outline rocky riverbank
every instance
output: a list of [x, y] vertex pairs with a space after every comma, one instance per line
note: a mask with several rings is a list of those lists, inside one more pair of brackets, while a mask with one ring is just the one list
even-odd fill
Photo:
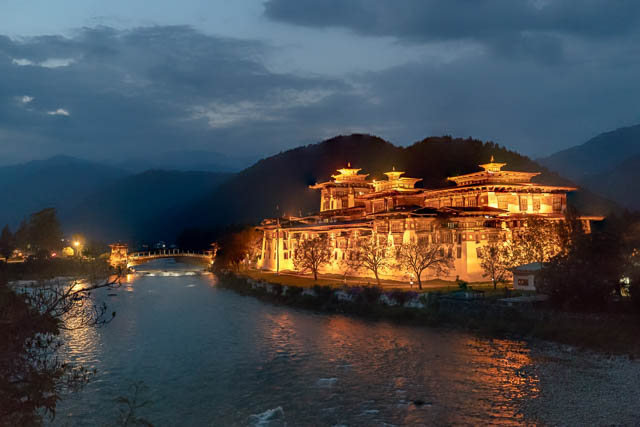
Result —
[[640, 422], [640, 394], [638, 390], [640, 382], [640, 361], [624, 356], [615, 356], [579, 350], [574, 347], [556, 345], [548, 343], [537, 342], [531, 348], [531, 358], [534, 363], [528, 367], [539, 380], [538, 397], [526, 400], [522, 411], [525, 418], [544, 425], [584, 426], [589, 425], [618, 425], [637, 426]]
[[437, 326], [442, 325], [460, 328], [491, 337], [508, 337], [524, 339], [540, 339], [608, 353], [640, 358], [640, 339], [636, 327], [640, 319], [632, 315], [570, 313], [554, 311], [530, 304], [513, 304], [498, 300], [455, 298], [437, 293], [421, 293], [402, 291], [385, 292], [375, 287], [344, 287], [317, 286], [310, 288], [282, 285], [277, 283], [265, 282], [229, 272], [217, 272], [221, 286], [274, 303], [327, 312], [351, 314], [376, 319], [384, 319], [417, 325]]

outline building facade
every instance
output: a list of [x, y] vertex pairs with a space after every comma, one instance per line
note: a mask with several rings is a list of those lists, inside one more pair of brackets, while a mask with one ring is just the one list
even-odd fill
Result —
[[[528, 218], [534, 217], [552, 221], [564, 220], [567, 207], [567, 193], [577, 189], [573, 187], [544, 185], [530, 182], [539, 173], [531, 173], [503, 170], [506, 165], [492, 160], [480, 166], [481, 170], [474, 173], [448, 178], [455, 186], [438, 189], [424, 189], [414, 187], [421, 179], [404, 177], [404, 172], [393, 170], [385, 174], [387, 179], [376, 181], [349, 165], [327, 181], [309, 187], [320, 191], [319, 213], [304, 217], [265, 219], [258, 228], [263, 232], [262, 246], [257, 264], [258, 268], [273, 271], [294, 271], [293, 256], [300, 240], [325, 234], [331, 242], [332, 259], [321, 272], [341, 274], [346, 270], [344, 262], [350, 248], [363, 238], [368, 237], [394, 248], [406, 243], [420, 241], [437, 244], [454, 259], [454, 267], [444, 279], [460, 279], [468, 281], [484, 281], [479, 255], [481, 248], [489, 243], [512, 239]], [[382, 273], [382, 277], [399, 280], [411, 280], [411, 274], [396, 267]], [[589, 230], [589, 219], [584, 219], [584, 225]]]

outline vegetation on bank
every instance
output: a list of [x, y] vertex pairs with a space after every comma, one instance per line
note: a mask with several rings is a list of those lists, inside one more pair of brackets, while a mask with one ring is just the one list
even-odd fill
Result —
[[[61, 258], [52, 255], [52, 251], [59, 250], [62, 242], [60, 228], [54, 209], [46, 209], [32, 215], [13, 235], [6, 226], [0, 236], [0, 250], [4, 256], [0, 264], [0, 426], [28, 426], [41, 424], [44, 416], [55, 417], [57, 402], [69, 393], [82, 387], [91, 379], [95, 372], [80, 365], [67, 363], [59, 357], [58, 351], [64, 343], [60, 335], [63, 330], [95, 327], [109, 322], [116, 314], [92, 295], [97, 289], [106, 289], [118, 286], [118, 274], [108, 264], [106, 258], [98, 258], [78, 256]], [[15, 248], [32, 254], [21, 262], [5, 262]]]
[[461, 328], [484, 336], [526, 339], [533, 338], [547, 340], [608, 353], [626, 354], [632, 357], [640, 357], [640, 338], [637, 334], [638, 315], [618, 307], [613, 312], [591, 313], [570, 313], [557, 310], [543, 303], [510, 304], [495, 298], [486, 298], [475, 300], [451, 298], [451, 294], [435, 291], [419, 293], [412, 291], [394, 290], [386, 292], [377, 286], [345, 286], [336, 282], [332, 285], [318, 285], [307, 287], [269, 283], [229, 271], [215, 271], [219, 278], [219, 286], [233, 290], [243, 295], [255, 297], [268, 302], [330, 313], [352, 314], [375, 320], [389, 320], [419, 326], [441, 326]]
[[[388, 318], [416, 324], [459, 326], [490, 335], [509, 335], [546, 339], [603, 351], [640, 355], [640, 337], [637, 333], [640, 311], [640, 222], [635, 215], [613, 218], [588, 232], [575, 214], [570, 213], [564, 221], [554, 224], [533, 220], [527, 222], [527, 228], [511, 241], [505, 241], [483, 250], [482, 266], [495, 291], [484, 293], [492, 297], [467, 300], [456, 300], [442, 295], [451, 288], [447, 283], [440, 289], [427, 289], [421, 294], [409, 290], [384, 292], [382, 287], [365, 286], [346, 280], [353, 269], [346, 265], [343, 280], [314, 275], [306, 280], [300, 276], [268, 275], [248, 270], [256, 251], [252, 248], [253, 234], [249, 231], [235, 234], [220, 242], [220, 255], [214, 267], [221, 275], [221, 284], [244, 294], [253, 295], [274, 302], [331, 312], [351, 313], [376, 318]], [[507, 273], [513, 265], [540, 262], [543, 269], [536, 279], [537, 290], [548, 297], [547, 301], [518, 305], [500, 300], [507, 290], [496, 287], [498, 283], [506, 283]], [[311, 261], [294, 263], [301, 271], [316, 273], [326, 256], [327, 239], [310, 239], [302, 252], [294, 256]], [[412, 251], [427, 261], [431, 246], [416, 244]], [[475, 289], [460, 289], [461, 295], [474, 296]], [[253, 286], [254, 279], [271, 283]], [[371, 275], [376, 276], [374, 268], [365, 268]], [[444, 259], [440, 266], [445, 271], [448, 265]], [[353, 257], [351, 262], [359, 262], [363, 258]], [[366, 252], [365, 245], [360, 245], [360, 252]], [[398, 259], [408, 256], [400, 251]], [[371, 283], [381, 283], [375, 278], [371, 278]], [[413, 267], [405, 261], [405, 268]]]

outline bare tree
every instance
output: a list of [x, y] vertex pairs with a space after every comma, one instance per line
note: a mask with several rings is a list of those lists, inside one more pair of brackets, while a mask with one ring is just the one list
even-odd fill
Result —
[[508, 244], [501, 242], [491, 242], [480, 249], [481, 261], [481, 266], [483, 270], [483, 277], [489, 278], [492, 282], [494, 289], [497, 289], [497, 283], [504, 282], [510, 274], [510, 269], [516, 266], [514, 262], [513, 248]]
[[296, 269], [301, 272], [311, 271], [316, 281], [317, 281], [320, 268], [331, 261], [331, 254], [330, 243], [327, 235], [326, 234], [303, 240], [301, 240], [294, 253], [293, 262]]
[[66, 363], [56, 356], [63, 342], [59, 334], [61, 330], [100, 326], [109, 322], [116, 313], [108, 313], [106, 305], [98, 301], [92, 294], [99, 289], [112, 288], [119, 285], [119, 276], [110, 276], [106, 264], [100, 266], [83, 280], [65, 281], [43, 281], [18, 289], [0, 282], [0, 324], [7, 325], [0, 330], [0, 379], [0, 419], [11, 425], [38, 425], [41, 413], [54, 417], [56, 405], [65, 393], [79, 389], [88, 382], [95, 372], [73, 364]]
[[391, 250], [390, 246], [386, 240], [376, 242], [375, 236], [361, 239], [357, 245], [349, 251], [349, 262], [351, 266], [357, 270], [365, 269], [374, 274], [378, 286], [380, 286], [380, 274], [392, 265], [392, 259], [390, 255]]
[[427, 242], [419, 240], [417, 243], [415, 242], [404, 244], [400, 247], [396, 253], [396, 259], [400, 267], [413, 272], [417, 278], [419, 290], [423, 288], [421, 278], [424, 271], [431, 270], [433, 274], [437, 275], [446, 274], [453, 266], [453, 257], [446, 252], [443, 246], [435, 243], [431, 244]]

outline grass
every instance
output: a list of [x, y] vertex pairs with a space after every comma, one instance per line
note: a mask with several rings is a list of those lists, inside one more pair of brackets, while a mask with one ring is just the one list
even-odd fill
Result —
[[[320, 275], [317, 281], [311, 276], [301, 275], [294, 272], [282, 272], [278, 274], [272, 272], [259, 270], [247, 270], [241, 272], [240, 275], [270, 283], [307, 288], [311, 288], [315, 286], [329, 286], [333, 288], [342, 288], [346, 286], [372, 286], [376, 285], [375, 279], [351, 276], [347, 276], [346, 283], [344, 276], [332, 274]], [[419, 290], [417, 284], [411, 286], [404, 281], [381, 280], [381, 288], [386, 291], [397, 290], [411, 291], [421, 293], [429, 292], [450, 293], [461, 290], [457, 282], [437, 279], [423, 281], [423, 289]], [[498, 286], [495, 291], [491, 282], [473, 282], [468, 285], [468, 289], [484, 292], [485, 298], [504, 298], [506, 292], [504, 287]], [[515, 291], [510, 287], [508, 287], [511, 296], [525, 295], [527, 292]]]

